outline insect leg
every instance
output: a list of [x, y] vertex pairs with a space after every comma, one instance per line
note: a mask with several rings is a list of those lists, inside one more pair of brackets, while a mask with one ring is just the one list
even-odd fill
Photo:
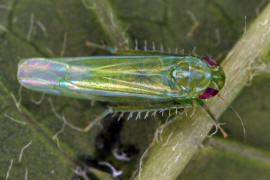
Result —
[[158, 137], [166, 127], [167, 127], [180, 117], [184, 111], [184, 109], [180, 109], [180, 114], [177, 115], [167, 121], [159, 126], [155, 131], [153, 139], [149, 146], [152, 147], [155, 145], [158, 139]]
[[[170, 112], [170, 117], [169, 115], [168, 120], [171, 116], [171, 110], [175, 110], [175, 113], [177, 116], [174, 118], [167, 121], [167, 120], [159, 127], [156, 130], [154, 134], [154, 137], [152, 141], [149, 146], [153, 147], [152, 146], [156, 143], [156, 138], [157, 140], [158, 136], [163, 130], [165, 128], [172, 123], [179, 117], [177, 114], [181, 113], [179, 114], [181, 115], [184, 109], [187, 108], [191, 108], [192, 106], [192, 102], [187, 101], [183, 101], [180, 103], [164, 103], [147, 105], [139, 105], [127, 106], [129, 105], [121, 106], [112, 106], [111, 109], [112, 112], [119, 113], [124, 114], [122, 113], [130, 112], [130, 115], [128, 116], [128, 120], [130, 119], [133, 113], [145, 113], [145, 116], [141, 116], [144, 117], [144, 118], [148, 116], [149, 112], [155, 112], [153, 113], [159, 112], [164, 113], [162, 112], [166, 111]], [[136, 115], [136, 119], [138, 118]]]
[[[152, 141], [150, 143], [143, 153], [140, 159], [138, 171], [140, 177], [141, 169], [142, 171], [143, 162], [148, 153], [151, 149], [156, 143], [159, 136], [165, 128], [169, 126], [171, 124], [177, 119], [181, 116], [184, 111], [185, 108], [191, 108], [192, 106], [192, 102], [190, 101], [180, 101], [182, 102], [174, 103], [163, 103], [152, 105], [154, 104], [149, 105], [145, 104], [146, 105], [119, 106], [115, 106], [111, 107], [113, 113], [114, 112], [122, 112], [120, 113], [127, 112], [132, 112], [130, 113], [141, 112], [139, 113], [146, 112], [145, 116], [141, 116], [143, 117], [147, 117], [150, 111], [151, 112], [161, 112], [166, 111], [171, 112], [172, 109], [175, 113], [176, 115], [172, 118], [171, 119], [172, 113], [170, 113], [169, 120], [162, 124], [155, 130]], [[129, 120], [132, 117], [128, 117]]]
[[94, 120], [89, 123], [83, 130], [83, 132], [87, 132], [96, 124], [97, 124], [104, 118], [109, 114], [111, 113], [111, 109], [109, 108], [107, 109], [99, 116]]
[[197, 100], [198, 104], [205, 109], [205, 110], [214, 122], [217, 129], [219, 129], [222, 134], [223, 134], [223, 135], [225, 139], [228, 135], [223, 128], [222, 128], [220, 123], [215, 117], [208, 107], [202, 100], [198, 99]]
[[107, 51], [108, 52], [115, 55], [122, 55], [141, 56], [149, 56], [158, 55], [163, 56], [161, 55], [167, 56], [165, 55], [174, 56], [182, 56], [185, 54], [179, 53], [172, 53], [160, 51], [153, 51], [135, 50], [131, 50], [119, 49], [115, 48], [105, 45], [101, 45], [91, 42], [87, 41], [86, 44], [86, 46], [95, 48]]
[[179, 53], [175, 53], [159, 51], [155, 51], [141, 50], [131, 50], [117, 49], [119, 50], [115, 50], [117, 51], [113, 53], [117, 55], [122, 55], [139, 56], [151, 56], [155, 55], [164, 56], [182, 56], [185, 54]]
[[112, 54], [116, 54], [114, 53], [118, 50], [116, 49], [111, 47], [104, 44], [100, 45], [101, 44], [92, 43], [94, 42], [87, 41], [86, 44], [87, 47], [100, 49], [108, 52]]
[[178, 103], [167, 103], [151, 104], [147, 104], [141, 105], [143, 104], [133, 105], [128, 105], [110, 106], [111, 112], [122, 112], [126, 113], [127, 112], [144, 112], [149, 114], [149, 112], [159, 112], [175, 110], [177, 113], [179, 109], [190, 108], [192, 107], [192, 102], [188, 101], [182, 101]]

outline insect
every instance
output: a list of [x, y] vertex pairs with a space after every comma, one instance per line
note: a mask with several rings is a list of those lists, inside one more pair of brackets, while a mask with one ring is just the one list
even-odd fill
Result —
[[[105, 116], [109, 113], [116, 112], [120, 112], [120, 119], [126, 112], [130, 112], [128, 119], [132, 116], [135, 111], [137, 113], [136, 119], [141, 117], [143, 112], [146, 119], [150, 112], [169, 111], [173, 110], [177, 111], [187, 108], [192, 108], [195, 101], [204, 108], [216, 123], [216, 127], [220, 129], [225, 137], [226, 134], [208, 108], [205, 104], [204, 100], [214, 96], [221, 90], [225, 82], [225, 75], [223, 69], [213, 59], [206, 57], [186, 56], [178, 54], [172, 54], [161, 52], [118, 50], [105, 46], [103, 48], [116, 55], [113, 56], [100, 56], [65, 58], [34, 58], [22, 60], [19, 64], [17, 76], [21, 85], [32, 90], [55, 95], [94, 100], [99, 101], [105, 101], [111, 103], [111, 108], [103, 114]], [[90, 129], [91, 125], [85, 129]]]

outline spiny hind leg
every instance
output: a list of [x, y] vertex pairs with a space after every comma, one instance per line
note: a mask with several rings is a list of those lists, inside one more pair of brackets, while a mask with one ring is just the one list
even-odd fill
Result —
[[147, 41], [144, 42], [144, 50], [139, 50], [138, 47], [138, 43], [139, 42], [135, 41], [135, 50], [123, 49], [114, 48], [104, 44], [98, 44], [91, 42], [87, 41], [86, 44], [87, 47], [100, 49], [108, 52], [109, 53], [116, 55], [125, 56], [123, 55], [136, 56], [141, 56], [160, 55], [165, 55], [178, 56], [182, 56], [183, 54], [184, 53], [179, 53], [177, 49], [175, 53], [168, 52], [164, 52], [163, 47], [162, 45], [160, 49], [161, 50], [156, 50], [155, 46], [156, 47], [154, 42], [152, 42], [152, 50], [148, 50], [147, 47]]
[[129, 115], [127, 119], [128, 121], [136, 113], [137, 113], [136, 118], [136, 120], [142, 117], [142, 113], [145, 113], [144, 118], [145, 119], [149, 116], [152, 111], [152, 116], [156, 116], [156, 115], [159, 111], [163, 116], [164, 111], [168, 111], [167, 110], [170, 112], [173, 110], [175, 110], [177, 114], [177, 112], [179, 108], [182, 108], [182, 106], [177, 104], [175, 106], [167, 107], [166, 103], [162, 105], [156, 106], [148, 106], [144, 105], [140, 106], [116, 106], [108, 107], [102, 114], [97, 117], [92, 121], [81, 131], [86, 132], [90, 131], [93, 126], [99, 124], [107, 115], [112, 114], [112, 117], [116, 117], [114, 116], [118, 115], [118, 121], [122, 119], [125, 113], [129, 113]]
[[181, 109], [187, 107], [191, 107], [191, 105], [187, 103], [179, 105], [179, 104], [173, 104], [162, 103], [164, 104], [154, 105], [134, 105], [130, 106], [126, 105], [122, 106], [113, 106], [109, 107], [100, 115], [94, 120], [89, 123], [84, 129], [83, 127], [83, 132], [87, 132], [90, 131], [93, 126], [100, 123], [107, 115], [112, 114], [112, 118], [118, 115], [118, 121], [122, 119], [123, 118], [125, 113], [129, 113], [129, 115], [127, 119], [128, 121], [136, 113], [137, 113], [136, 118], [136, 120], [142, 117], [144, 112], [144, 119], [145, 119], [150, 116], [150, 113], [152, 113], [152, 116], [156, 116], [157, 113], [161, 113], [163, 117], [164, 111], [168, 111], [170, 116], [171, 112], [171, 111], [175, 111], [176, 113]]
[[129, 115], [127, 119], [128, 121], [136, 112], [137, 114], [135, 120], [139, 119], [143, 116], [142, 113], [145, 113], [144, 118], [145, 120], [149, 115], [152, 112], [152, 116], [156, 116], [157, 113], [161, 113], [162, 117], [164, 114], [164, 112], [168, 112], [168, 117], [156, 130], [154, 134], [154, 137], [152, 141], [149, 146], [153, 146], [156, 142], [157, 139], [159, 135], [163, 130], [165, 128], [173, 122], [176, 118], [171, 119], [169, 120], [174, 113], [175, 111], [175, 115], [176, 115], [180, 113], [181, 115], [185, 108], [191, 108], [193, 105], [192, 101], [184, 100], [182, 100], [177, 103], [166, 103], [154, 104], [146, 105], [148, 104], [143, 105], [139, 105], [127, 106], [128, 105], [122, 106], [117, 106], [111, 107], [111, 111], [115, 113], [113, 114], [120, 113], [120, 115], [118, 119], [119, 121], [124, 115], [124, 113], [129, 113]]
[[183, 101], [180, 103], [171, 104], [164, 103], [156, 105], [145, 105], [137, 106], [139, 105], [131, 106], [118, 106], [112, 107], [112, 111], [115, 113], [120, 113], [120, 117], [119, 121], [124, 114], [125, 113], [129, 113], [128, 119], [132, 118], [132, 117], [136, 112], [137, 114], [135, 119], [142, 117], [142, 113], [145, 113], [144, 118], [147, 118], [149, 115], [151, 111], [154, 116], [158, 113], [161, 113], [162, 116], [165, 110], [169, 117], [155, 130], [152, 141], [150, 142], [148, 146], [143, 153], [140, 159], [139, 163], [139, 167], [138, 172], [139, 170], [139, 177], [142, 169], [143, 163], [143, 162], [148, 153], [151, 149], [157, 142], [159, 137], [163, 130], [175, 121], [183, 113], [185, 108], [189, 108], [192, 107], [192, 102], [188, 101]]
[[178, 118], [170, 118], [174, 116], [178, 117], [183, 111], [184, 113], [184, 109], [193, 107], [192, 106], [192, 102], [187, 101], [183, 101], [180, 103], [174, 103], [176, 104], [168, 103], [163, 103], [156, 105], [144, 105], [124, 106], [112, 106], [111, 108], [111, 112], [113, 112], [113, 116], [117, 115], [115, 114], [121, 114], [118, 116], [118, 120], [119, 120], [123, 117], [125, 113], [129, 113], [127, 120], [131, 119], [134, 115], [135, 116], [135, 120], [139, 119], [142, 117], [145, 119], [150, 116], [154, 116], [154, 117], [159, 113], [163, 116], [165, 112], [168, 114], [168, 118], [157, 128], [154, 134], [154, 138], [150, 144], [150, 146], [153, 146], [156, 142], [156, 138], [157, 140], [158, 136], [163, 130], [165, 128], [177, 119]]

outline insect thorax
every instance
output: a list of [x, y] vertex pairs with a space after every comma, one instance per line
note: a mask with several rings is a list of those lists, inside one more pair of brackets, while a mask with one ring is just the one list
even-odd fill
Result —
[[173, 70], [171, 75], [175, 82], [180, 92], [185, 95], [185, 98], [197, 98], [199, 94], [205, 90], [211, 82], [211, 72], [209, 68], [206, 63], [195, 57], [187, 57], [182, 61], [178, 63], [177, 67]]

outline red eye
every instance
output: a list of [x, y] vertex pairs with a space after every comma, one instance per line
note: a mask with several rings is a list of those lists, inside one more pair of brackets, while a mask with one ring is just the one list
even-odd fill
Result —
[[212, 59], [208, 57], [203, 57], [202, 59], [207, 62], [210, 66], [219, 66], [219, 64]]
[[201, 99], [207, 99], [216, 95], [219, 91], [215, 89], [211, 88], [207, 88], [199, 97]]

